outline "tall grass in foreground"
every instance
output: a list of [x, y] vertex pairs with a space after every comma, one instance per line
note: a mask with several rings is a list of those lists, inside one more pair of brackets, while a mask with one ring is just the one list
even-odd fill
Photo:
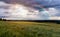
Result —
[[10, 21], [12, 22], [8, 21], [7, 22], [5, 21], [0, 21], [0, 37], [60, 37], [60, 25], [52, 23], [41, 23], [29, 22], [14, 22]]

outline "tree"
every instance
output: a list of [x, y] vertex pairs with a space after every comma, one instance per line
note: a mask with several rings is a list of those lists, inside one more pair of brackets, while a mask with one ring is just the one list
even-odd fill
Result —
[[2, 19], [3, 18], [0, 18], [0, 22]]

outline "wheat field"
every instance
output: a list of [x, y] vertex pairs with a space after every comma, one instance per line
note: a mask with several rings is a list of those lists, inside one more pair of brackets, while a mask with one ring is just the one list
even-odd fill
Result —
[[52, 23], [45, 23], [43, 22], [44, 23], [39, 22], [41, 23], [35, 22], [28, 22], [16, 21], [0, 21], [0, 37], [60, 37], [60, 24]]

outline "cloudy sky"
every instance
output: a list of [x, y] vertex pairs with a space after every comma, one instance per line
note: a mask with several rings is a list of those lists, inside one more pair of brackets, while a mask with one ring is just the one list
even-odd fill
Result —
[[6, 19], [9, 20], [60, 20], [60, 0], [0, 0], [0, 18]]

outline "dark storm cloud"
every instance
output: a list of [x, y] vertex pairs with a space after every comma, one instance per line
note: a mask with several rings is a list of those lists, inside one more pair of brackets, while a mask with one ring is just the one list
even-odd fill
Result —
[[1, 1], [8, 3], [9, 3], [10, 0], [0, 0]]
[[45, 8], [48, 7], [56, 7], [60, 6], [60, 0], [0, 0], [1, 1], [3, 1], [7, 3], [18, 3], [23, 4], [29, 6], [40, 5], [44, 6]]

